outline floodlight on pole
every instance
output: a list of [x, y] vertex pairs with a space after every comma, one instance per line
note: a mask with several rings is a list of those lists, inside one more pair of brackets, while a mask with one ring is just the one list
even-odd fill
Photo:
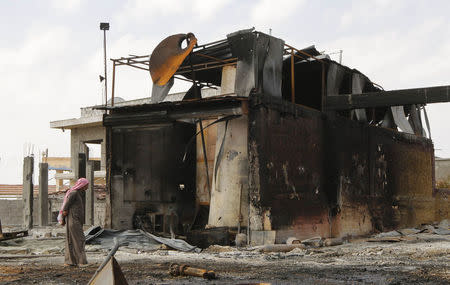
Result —
[[100, 30], [103, 30], [104, 34], [104, 72], [105, 90], [105, 105], [107, 105], [107, 71], [106, 52], [106, 31], [109, 30], [110, 26], [109, 23], [100, 23]]

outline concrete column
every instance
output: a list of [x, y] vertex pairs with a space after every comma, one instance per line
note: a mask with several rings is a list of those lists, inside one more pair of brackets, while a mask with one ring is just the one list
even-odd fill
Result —
[[221, 94], [225, 94], [234, 93], [235, 89], [236, 70], [236, 66], [226, 66], [222, 68], [221, 89]]
[[39, 221], [39, 225], [42, 226], [47, 226], [48, 224], [48, 204], [48, 163], [40, 163], [39, 166]]
[[106, 143], [104, 138], [101, 143], [101, 166], [100, 170], [106, 170]]
[[94, 190], [94, 165], [93, 161], [88, 161], [87, 163], [86, 170], [87, 178], [89, 182], [89, 186], [87, 190], [86, 191], [86, 199], [85, 218], [85, 223], [88, 225], [94, 225], [94, 203], [95, 199]]
[[86, 154], [84, 153], [79, 153], [78, 156], [78, 163], [76, 169], [75, 178], [77, 179], [82, 178], [86, 178]]
[[115, 175], [110, 179], [112, 179], [111, 184], [111, 210], [112, 216], [111, 223], [112, 223], [111, 227], [114, 229], [121, 229], [122, 226], [121, 219], [122, 210], [124, 205], [124, 183], [122, 175]]
[[[63, 181], [64, 183], [63, 179], [57, 179], [56, 182], [56, 191], [58, 191], [62, 189], [63, 189], [64, 186]], [[56, 173], [59, 174], [63, 173], [63, 171], [61, 170], [56, 170]]]
[[[248, 219], [248, 153], [247, 149], [248, 145], [248, 118], [244, 116], [239, 118], [217, 124], [215, 151], [212, 179], [212, 188], [210, 202], [210, 208], [208, 224], [216, 227], [225, 226], [236, 227], [239, 222], [241, 226], [246, 226]], [[236, 67], [232, 66], [226, 66], [222, 68], [221, 89], [221, 94], [227, 94], [235, 92]]]
[[218, 124], [217, 129], [217, 136], [216, 151], [211, 198], [209, 220], [207, 224], [218, 227], [224, 226], [235, 227], [240, 223], [242, 227], [247, 225], [248, 217], [248, 177], [249, 173], [248, 154], [247, 148], [248, 146], [248, 119], [246, 115], [242, 117]]
[[33, 226], [33, 181], [32, 176], [33, 178], [34, 162], [34, 158], [30, 156], [24, 158], [23, 169], [23, 190], [22, 194], [23, 200], [23, 226], [30, 230]]
[[[80, 178], [86, 178], [86, 154], [84, 153], [79, 153], [78, 156], [78, 163], [76, 169], [76, 174], [75, 178], [76, 180]], [[81, 191], [81, 194], [83, 202], [84, 209], [86, 209], [86, 193], [85, 191]]]

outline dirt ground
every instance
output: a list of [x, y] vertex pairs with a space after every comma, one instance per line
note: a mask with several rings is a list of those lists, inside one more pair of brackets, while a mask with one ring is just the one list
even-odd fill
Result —
[[[406, 240], [398, 242], [368, 242], [364, 240], [354, 240], [338, 246], [300, 249], [285, 253], [262, 253], [245, 249], [241, 250], [231, 247], [214, 246], [200, 253], [184, 253], [171, 250], [158, 250], [150, 252], [142, 252], [122, 246], [115, 256], [129, 284], [253, 284], [261, 282], [276, 284], [427, 284], [450, 284], [450, 235], [425, 234], [421, 233], [407, 236]], [[86, 268], [63, 267], [63, 238], [37, 239], [32, 237], [23, 239], [0, 243], [0, 284], [86, 284], [108, 253], [97, 246], [86, 246], [89, 264]], [[209, 281], [196, 277], [173, 277], [168, 274], [169, 265], [174, 262], [214, 270], [217, 276], [216, 280]]]

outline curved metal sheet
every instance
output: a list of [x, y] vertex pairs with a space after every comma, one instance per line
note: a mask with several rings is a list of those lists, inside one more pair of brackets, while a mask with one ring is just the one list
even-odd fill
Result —
[[[161, 86], [167, 84], [187, 56], [193, 49], [197, 42], [197, 40], [192, 32], [187, 34], [178, 34], [170, 36], [161, 41], [154, 50], [150, 58], [150, 73], [154, 84]], [[188, 40], [188, 46], [182, 50], [181, 45], [184, 40]]]

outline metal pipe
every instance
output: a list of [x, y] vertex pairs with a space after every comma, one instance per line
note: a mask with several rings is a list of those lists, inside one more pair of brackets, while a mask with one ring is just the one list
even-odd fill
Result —
[[215, 60], [216, 61], [226, 63], [226, 61], [212, 56], [202, 54], [198, 53], [197, 53], [194, 55], [199, 56]]
[[194, 48], [197, 50], [202, 48], [203, 50], [206, 46], [210, 46], [215, 44], [219, 44], [227, 41], [227, 39], [224, 39], [220, 40], [208, 43], [202, 45], [198, 45], [198, 46]]
[[143, 56], [131, 55], [131, 53], [129, 57], [123, 57], [112, 59], [110, 59], [114, 61], [114, 60], [118, 61], [116, 60], [129, 59], [144, 58], [146, 58], [144, 57], [150, 58], [151, 55], [141, 55]]
[[107, 71], [106, 54], [106, 30], [102, 30], [104, 31], [104, 65], [105, 89], [105, 105], [107, 105]]
[[169, 273], [173, 276], [190, 276], [201, 277], [208, 280], [215, 279], [215, 273], [214, 271], [192, 267], [187, 265], [180, 265], [175, 263], [171, 263], [169, 267]]
[[147, 71], [149, 71], [149, 68], [142, 67], [128, 63], [124, 63], [119, 61], [119, 63], [116, 63], [117, 66], [126, 65], [136, 68], [141, 69]]
[[116, 65], [115, 61], [113, 61], [113, 65], [112, 82], [112, 88], [111, 103], [112, 108], [114, 105], [115, 86], [115, 71]]
[[200, 118], [199, 123], [199, 124], [201, 132], [201, 136], [203, 153], [205, 163], [206, 173], [207, 182], [208, 190], [211, 199], [211, 187], [209, 177], [208, 161], [207, 156], [205, 143], [203, 126], [202, 121]]

